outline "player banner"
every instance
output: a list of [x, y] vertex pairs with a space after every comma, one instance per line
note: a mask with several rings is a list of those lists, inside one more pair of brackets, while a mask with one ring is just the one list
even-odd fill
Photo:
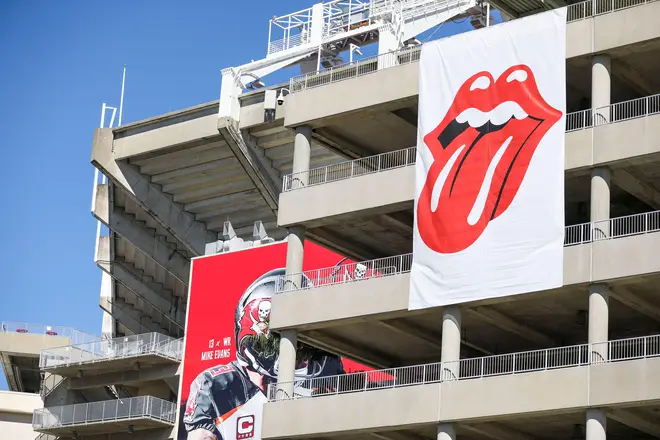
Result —
[[420, 63], [418, 145], [415, 193], [415, 225], [409, 306], [411, 310], [556, 288], [563, 285], [565, 89], [566, 7], [425, 44], [422, 49]]
[[[287, 246], [285, 241], [243, 250], [196, 258], [192, 262], [183, 369], [180, 387], [178, 440], [258, 440], [261, 436], [261, 417], [269, 384], [277, 382], [279, 339], [268, 328], [271, 309], [271, 298], [281, 290], [285, 268]], [[371, 369], [364, 366], [303, 344], [299, 343], [295, 393], [299, 395], [304, 394], [332, 392], [328, 387], [342, 386], [339, 380], [317, 381], [313, 382], [323, 390], [310, 390], [310, 380]], [[351, 261], [314, 243], [305, 242], [303, 270], [334, 267], [334, 271], [317, 273], [336, 278], [346, 279], [364, 276], [363, 270]], [[324, 284], [333, 280], [304, 277], [306, 285]], [[363, 376], [366, 382], [389, 379], [381, 376], [372, 379], [368, 374]], [[368, 383], [364, 386], [378, 385]]]

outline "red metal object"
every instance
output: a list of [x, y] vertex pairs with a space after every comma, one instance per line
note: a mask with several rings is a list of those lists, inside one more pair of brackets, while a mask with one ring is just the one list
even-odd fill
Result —
[[17, 331], [15, 332], [22, 333], [28, 333], [28, 331], [29, 330], [20, 328], [15, 330]]

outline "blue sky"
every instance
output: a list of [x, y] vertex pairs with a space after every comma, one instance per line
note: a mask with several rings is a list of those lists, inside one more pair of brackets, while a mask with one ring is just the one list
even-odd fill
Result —
[[[93, 263], [94, 239], [96, 224], [90, 213], [93, 168], [89, 162], [93, 131], [99, 124], [101, 102], [119, 105], [122, 65], [127, 64], [124, 123], [218, 99], [222, 68], [238, 65], [264, 57], [268, 39], [268, 20], [274, 15], [282, 15], [312, 6], [313, 0], [230, 2], [223, 0], [197, 0], [193, 1], [155, 0], [101, 2], [81, 0], [44, 1], [4, 0], [0, 3], [0, 86], [3, 168], [0, 178], [0, 231], [3, 246], [0, 250], [0, 273], [4, 287], [0, 297], [0, 320], [70, 326], [96, 334], [100, 334], [101, 314], [99, 306], [100, 271]], [[447, 23], [432, 35], [432, 39], [470, 29], [469, 22], [459, 24]], [[290, 72], [283, 72], [265, 80], [268, 84], [286, 81]], [[7, 389], [1, 374], [0, 389]]]

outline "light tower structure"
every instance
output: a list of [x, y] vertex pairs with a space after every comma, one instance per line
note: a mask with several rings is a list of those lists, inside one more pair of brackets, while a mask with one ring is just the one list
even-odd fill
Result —
[[[473, 0], [333, 0], [322, 3], [318, 3], [307, 9], [271, 19], [269, 25], [269, 35], [266, 57], [240, 66], [223, 69], [219, 113], [219, 117], [239, 121], [238, 95], [246, 88], [263, 86], [262, 78], [282, 68], [299, 65], [303, 74], [343, 64], [342, 52], [349, 51], [352, 45], [362, 46], [378, 43], [378, 56], [397, 50], [405, 46], [407, 42], [426, 31], [455, 17], [470, 14], [480, 2]], [[385, 57], [379, 57], [379, 65], [390, 62]]]

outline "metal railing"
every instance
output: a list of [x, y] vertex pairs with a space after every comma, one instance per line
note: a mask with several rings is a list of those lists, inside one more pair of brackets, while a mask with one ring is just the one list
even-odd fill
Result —
[[320, 167], [297, 173], [285, 175], [283, 179], [283, 186], [282, 191], [285, 192], [300, 188], [318, 185], [330, 182], [342, 180], [407, 166], [416, 163], [416, 147], [412, 147], [404, 149], [385, 153], [377, 155], [331, 165]]
[[150, 354], [157, 355], [177, 361], [181, 361], [183, 340], [174, 338], [158, 333], [148, 333], [146, 334], [134, 335], [106, 340], [97, 340], [93, 342], [46, 349], [41, 351], [39, 364], [41, 369], [46, 369], [75, 364], [94, 363], [118, 359], [142, 356]]
[[556, 369], [608, 363], [660, 356], [660, 335], [650, 336], [522, 352], [463, 359], [451, 362], [442, 362], [338, 375], [269, 385], [268, 398], [269, 402], [292, 399], [283, 390], [283, 385], [294, 386], [294, 399], [365, 391], [459, 380], [464, 380], [542, 371]]
[[660, 113], [660, 95], [654, 95], [616, 103], [595, 109], [588, 109], [576, 112], [570, 113], [566, 115], [566, 131], [569, 132], [628, 120]]
[[[290, 79], [289, 89], [292, 94], [304, 90], [325, 85], [343, 80], [357, 77], [395, 66], [419, 61], [421, 50], [421, 45], [413, 48], [406, 48], [391, 52], [332, 67], [327, 69], [296, 76]], [[659, 0], [587, 0], [587, 1], [567, 6], [567, 19], [568, 23], [650, 3]]]
[[412, 254], [402, 255], [382, 258], [368, 261], [359, 262], [312, 270], [294, 274], [283, 276], [281, 281], [277, 283], [276, 290], [279, 292], [297, 290], [305, 290], [319, 287], [359, 281], [376, 278], [380, 278], [405, 273], [410, 272], [412, 264]]
[[421, 47], [412, 47], [364, 58], [359, 60], [322, 70], [292, 77], [289, 86], [290, 94], [307, 89], [321, 86], [348, 79], [354, 78], [392, 67], [420, 61]]
[[[299, 290], [306, 290], [314, 288], [408, 273], [411, 269], [413, 260], [413, 253], [401, 255], [317, 269], [286, 275], [277, 284], [276, 288], [277, 292]], [[656, 232], [660, 232], [660, 210], [646, 213], [637, 214], [600, 221], [567, 226], [564, 233], [564, 246], [578, 245], [595, 241], [605, 240]]]
[[0, 325], [0, 332], [7, 333], [32, 334], [69, 338], [73, 344], [84, 343], [94, 341], [99, 339], [99, 337], [70, 327], [62, 326], [52, 326], [40, 324], [35, 324], [20, 322], [3, 321]]
[[[284, 176], [282, 191], [286, 192], [307, 187], [384, 171], [416, 164], [416, 147], [411, 147], [404, 149], [316, 168]], [[570, 132], [647, 116], [660, 113], [660, 94], [617, 103], [595, 109], [589, 109], [566, 114], [566, 132]]]
[[86, 403], [36, 409], [33, 414], [32, 426], [35, 431], [45, 431], [69, 426], [86, 425], [96, 423], [104, 423], [134, 419], [150, 419], [173, 425], [175, 421], [176, 404], [151, 396], [140, 396], [125, 399]]

